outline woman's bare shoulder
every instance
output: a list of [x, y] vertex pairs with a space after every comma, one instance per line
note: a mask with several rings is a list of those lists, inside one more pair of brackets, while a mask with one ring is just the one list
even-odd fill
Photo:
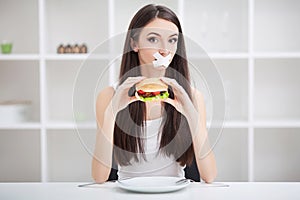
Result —
[[107, 105], [109, 103], [113, 96], [115, 92], [114, 88], [110, 86], [108, 87], [107, 87], [100, 91], [97, 97], [97, 102], [96, 100], [97, 105]]
[[202, 93], [202, 92], [197, 89], [193, 87], [191, 87], [192, 96], [193, 100], [196, 100], [202, 102], [200, 103], [204, 103], [204, 97]]
[[109, 86], [103, 89], [98, 93], [98, 97], [101, 96], [109, 96], [113, 95], [115, 91], [113, 87], [111, 86]]

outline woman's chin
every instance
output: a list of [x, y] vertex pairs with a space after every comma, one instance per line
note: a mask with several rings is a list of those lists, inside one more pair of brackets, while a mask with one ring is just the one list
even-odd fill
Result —
[[167, 68], [163, 66], [157, 66], [159, 67], [155, 67], [154, 70], [161, 71], [165, 70]]

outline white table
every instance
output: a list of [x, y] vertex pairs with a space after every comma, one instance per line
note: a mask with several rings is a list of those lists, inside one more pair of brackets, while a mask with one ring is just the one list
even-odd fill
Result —
[[88, 200], [112, 200], [148, 200], [153, 199], [170, 200], [174, 200], [178, 199], [183, 200], [191, 200], [220, 199], [225, 200], [229, 199], [248, 200], [256, 200], [260, 199], [271, 200], [275, 199], [290, 200], [300, 200], [300, 182], [296, 183], [278, 183], [246, 182], [224, 183], [229, 185], [229, 187], [214, 187], [214, 185], [207, 185], [199, 183], [192, 183], [186, 188], [182, 190], [170, 193], [154, 194], [144, 194], [127, 192], [117, 187], [116, 183], [109, 182], [105, 184], [81, 188], [77, 185], [83, 183], [0, 183], [0, 200], [8, 200], [6, 199], [26, 200], [73, 200], [81, 199]]

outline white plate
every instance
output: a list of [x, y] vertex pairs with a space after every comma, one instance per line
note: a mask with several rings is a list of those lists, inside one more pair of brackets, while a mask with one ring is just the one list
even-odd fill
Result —
[[183, 178], [175, 177], [169, 177], [155, 176], [153, 177], [138, 177], [122, 180], [118, 180], [118, 186], [123, 189], [134, 192], [149, 193], [156, 193], [169, 192], [176, 191], [182, 189], [186, 187], [190, 184], [190, 181], [184, 181], [179, 183], [175, 183], [178, 181], [182, 179]]

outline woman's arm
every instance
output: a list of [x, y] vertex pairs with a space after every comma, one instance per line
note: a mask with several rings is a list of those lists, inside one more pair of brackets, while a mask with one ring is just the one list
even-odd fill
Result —
[[114, 119], [114, 115], [112, 111], [111, 100], [114, 94], [114, 89], [111, 87], [105, 89], [98, 95], [96, 103], [96, 107], [97, 129], [96, 141], [95, 145], [94, 154], [92, 161], [92, 177], [97, 183], [101, 183], [105, 182], [108, 178], [110, 173], [112, 160], [113, 141]]
[[[193, 143], [196, 161], [201, 178], [206, 182], [209, 183], [213, 182], [217, 175], [217, 170], [215, 158], [214, 154], [209, 143], [206, 124], [206, 112], [204, 98], [202, 94], [197, 90], [193, 88], [193, 101], [197, 112], [192, 116], [187, 115], [187, 119], [190, 126], [193, 138]], [[194, 116], [198, 114], [198, 118]]]
[[172, 105], [181, 113], [186, 117], [189, 124], [193, 140], [193, 145], [197, 166], [200, 173], [201, 179], [208, 183], [212, 183], [217, 174], [216, 162], [215, 159], [214, 154], [209, 144], [207, 131], [206, 126], [206, 111], [205, 106], [204, 99], [201, 93], [195, 89], [192, 89], [192, 100], [188, 95], [182, 86], [179, 85], [175, 79], [171, 79], [166, 77], [161, 77], [161, 80], [167, 84], [172, 86], [175, 98], [174, 100], [169, 98], [164, 100], [166, 102]]
[[126, 107], [131, 103], [138, 100], [135, 96], [131, 97], [128, 96], [128, 91], [132, 86], [140, 81], [146, 77], [129, 77], [115, 90], [111, 87], [106, 88], [98, 95], [96, 105], [96, 109], [97, 127], [98, 125], [94, 155], [92, 161], [92, 176], [96, 183], [102, 183], [107, 181], [110, 173], [112, 161], [113, 143], [113, 137], [114, 127], [116, 116], [118, 112]]

